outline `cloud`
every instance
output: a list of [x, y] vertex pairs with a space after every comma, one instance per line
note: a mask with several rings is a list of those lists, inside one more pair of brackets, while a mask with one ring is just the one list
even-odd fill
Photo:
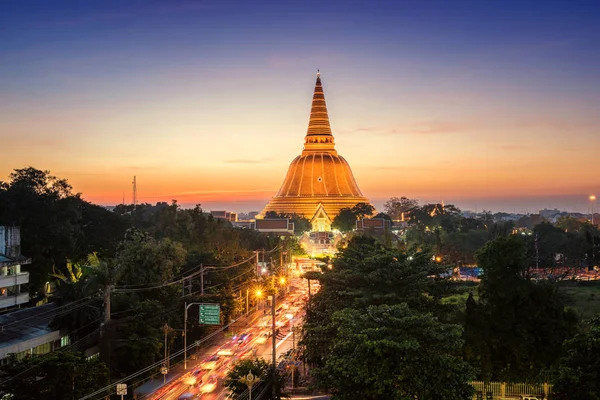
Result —
[[225, 163], [232, 164], [259, 164], [270, 161], [273, 159], [269, 157], [265, 158], [257, 159], [234, 159], [226, 160], [222, 161]]
[[[478, 120], [476, 118], [466, 119], [462, 121], [444, 120], [418, 121], [406, 123], [401, 123], [390, 126], [359, 127], [354, 129], [339, 132], [345, 134], [354, 134], [367, 133], [377, 135], [441, 135], [487, 131], [517, 131], [527, 129], [543, 130], [582, 131], [592, 131], [600, 129], [600, 123], [593, 121], [579, 121], [560, 118], [548, 117], [537, 117], [533, 118], [522, 118], [510, 120], [503, 119], [499, 120], [492, 119]], [[509, 149], [504, 150], [516, 150], [515, 148]]]
[[456, 133], [476, 130], [476, 124], [468, 123], [462, 123], [450, 121], [420, 121], [412, 123], [395, 125], [394, 127], [361, 127], [351, 130], [341, 132], [344, 133], [371, 133], [379, 135], [394, 135], [398, 134], [403, 135], [434, 135]]
[[502, 150], [509, 151], [515, 151], [528, 150], [532, 148], [528, 146], [518, 145], [499, 145], [501, 146], [497, 146], [497, 148]]

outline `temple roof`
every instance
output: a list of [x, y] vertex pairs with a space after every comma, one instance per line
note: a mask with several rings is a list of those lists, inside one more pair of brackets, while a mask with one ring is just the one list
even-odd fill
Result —
[[318, 71], [314, 91], [308, 127], [306, 136], [303, 155], [307, 153], [316, 151], [321, 152], [328, 152], [336, 154], [334, 147], [334, 138], [332, 134], [322, 85], [319, 72]]
[[334, 139], [330, 125], [320, 74], [318, 72], [314, 91], [309, 122], [302, 153], [292, 161], [280, 189], [263, 210], [260, 215], [265, 215], [269, 210], [285, 214], [296, 214], [303, 215], [310, 220], [320, 208], [330, 218], [334, 218], [342, 208], [349, 208], [358, 203], [369, 202], [362, 194], [354, 178], [349, 163], [335, 151]]

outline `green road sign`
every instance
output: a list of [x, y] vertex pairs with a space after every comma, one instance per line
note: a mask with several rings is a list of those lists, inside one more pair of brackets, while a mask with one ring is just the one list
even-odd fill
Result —
[[200, 323], [210, 325], [220, 325], [220, 304], [201, 304], [199, 308], [200, 308]]

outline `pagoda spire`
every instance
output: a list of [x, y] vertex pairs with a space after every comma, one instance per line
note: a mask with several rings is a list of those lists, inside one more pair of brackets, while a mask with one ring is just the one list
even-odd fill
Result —
[[308, 127], [307, 133], [305, 139], [304, 151], [334, 151], [334, 140], [331, 129], [322, 85], [319, 70], [317, 70], [317, 76], [314, 91]]

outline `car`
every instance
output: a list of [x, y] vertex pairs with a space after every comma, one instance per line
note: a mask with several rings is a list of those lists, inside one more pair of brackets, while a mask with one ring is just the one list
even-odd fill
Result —
[[219, 349], [216, 354], [220, 356], [232, 356], [234, 353], [233, 349], [232, 349], [228, 347], [222, 347], [224, 348]]
[[266, 343], [271, 336], [271, 334], [272, 333], [264, 331], [266, 332], [261, 333], [256, 340], [256, 341], [258, 344], [262, 344]]
[[245, 334], [247, 333], [240, 335], [237, 339], [237, 344], [240, 345], [241, 345], [249, 341], [251, 337], [251, 334]]
[[206, 370], [213, 370], [219, 368], [223, 361], [218, 355], [215, 355], [205, 360], [201, 363], [201, 369]]

